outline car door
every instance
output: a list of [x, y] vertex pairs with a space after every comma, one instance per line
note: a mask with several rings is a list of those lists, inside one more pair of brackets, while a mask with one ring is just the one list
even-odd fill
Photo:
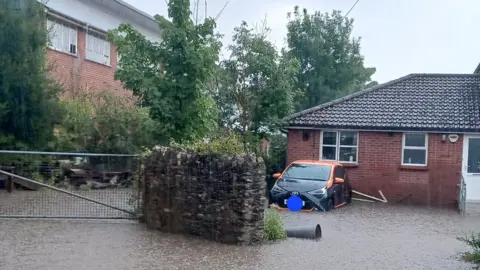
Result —
[[[345, 191], [345, 184], [343, 183], [335, 183], [334, 181], [333, 188], [333, 194], [335, 206], [345, 202], [346, 200], [345, 195], [344, 197]], [[334, 170], [334, 180], [336, 179], [335, 178], [339, 178], [344, 179], [345, 173], [345, 169], [341, 166], [335, 166]]]

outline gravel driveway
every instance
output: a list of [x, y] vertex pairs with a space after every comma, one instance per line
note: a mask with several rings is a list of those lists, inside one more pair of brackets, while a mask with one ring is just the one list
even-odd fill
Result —
[[4, 270], [39, 269], [59, 270], [69, 269], [73, 270], [170, 269], [290, 269], [437, 269], [471, 269], [470, 265], [458, 261], [458, 253], [469, 249], [454, 238], [458, 235], [475, 229], [480, 231], [480, 217], [462, 217], [452, 211], [422, 209], [355, 202], [351, 205], [328, 213], [282, 213], [287, 225], [321, 224], [324, 237], [318, 242], [306, 240], [290, 239], [278, 243], [259, 246], [230, 246], [182, 236], [165, 234], [147, 230], [144, 225], [131, 222], [115, 221], [16, 220], [0, 219], [0, 269]]

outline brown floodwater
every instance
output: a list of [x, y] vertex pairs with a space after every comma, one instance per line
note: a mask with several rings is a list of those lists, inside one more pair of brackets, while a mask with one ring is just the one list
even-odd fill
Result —
[[480, 231], [480, 217], [462, 217], [454, 211], [429, 209], [354, 202], [352, 205], [326, 213], [282, 213], [286, 225], [305, 225], [318, 223], [322, 226], [323, 237], [319, 242], [297, 239], [289, 239], [281, 242], [259, 246], [231, 246], [179, 235], [173, 235], [147, 230], [144, 225], [133, 222], [95, 220], [91, 221], [43, 220], [22, 220], [0, 219], [0, 269], [7, 270], [35, 269], [40, 270], [73, 270], [170, 269], [249, 269], [296, 269], [300, 270], [317, 269], [471, 269], [471, 265], [461, 262], [458, 258], [458, 253], [470, 250], [455, 237], [474, 230]]

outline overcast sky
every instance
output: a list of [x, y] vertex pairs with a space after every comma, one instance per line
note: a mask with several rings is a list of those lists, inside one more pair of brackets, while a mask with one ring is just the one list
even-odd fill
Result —
[[[480, 0], [360, 0], [348, 16], [355, 19], [354, 27], [354, 35], [362, 38], [362, 53], [365, 58], [366, 65], [376, 67], [377, 71], [373, 78], [381, 83], [412, 73], [472, 73], [475, 68], [480, 61], [480, 33], [479, 29], [480, 13]], [[266, 16], [268, 25], [272, 29], [271, 38], [278, 46], [283, 46], [286, 33], [287, 12], [292, 11], [295, 4], [312, 11], [330, 12], [334, 9], [340, 10], [345, 14], [357, 0], [231, 0], [221, 15], [218, 21], [218, 30], [225, 35], [223, 44], [231, 42], [231, 34], [234, 27], [244, 20], [251, 24], [261, 22]], [[124, 0], [149, 14], [167, 15], [166, 0]], [[225, 4], [226, 0], [207, 0], [207, 10], [208, 16], [215, 17]], [[200, 0], [200, 16], [204, 14], [204, 0]]]

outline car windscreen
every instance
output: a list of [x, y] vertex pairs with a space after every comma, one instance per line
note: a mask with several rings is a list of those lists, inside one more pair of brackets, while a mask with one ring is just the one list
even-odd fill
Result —
[[315, 164], [292, 164], [283, 175], [282, 179], [283, 178], [287, 180], [289, 179], [302, 180], [328, 181], [330, 177], [331, 166], [327, 165]]

